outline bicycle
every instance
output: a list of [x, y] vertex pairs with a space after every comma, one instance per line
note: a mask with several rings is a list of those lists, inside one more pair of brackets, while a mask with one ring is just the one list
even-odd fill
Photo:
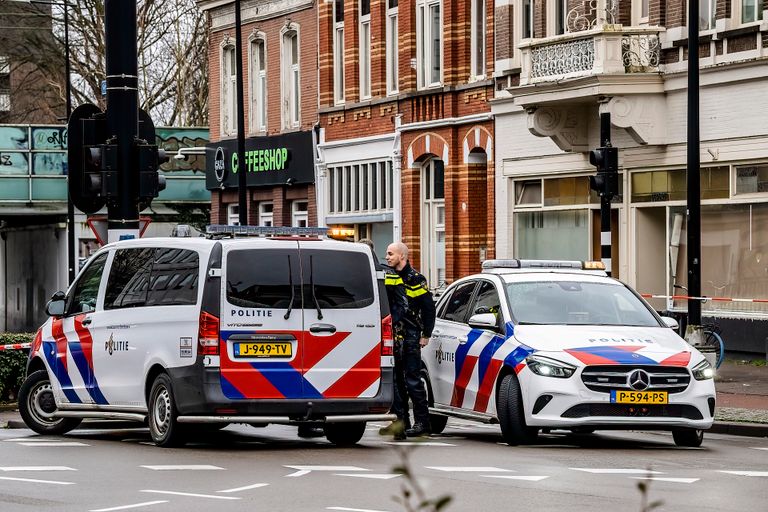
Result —
[[[703, 352], [715, 352], [715, 369], [719, 368], [725, 360], [725, 343], [721, 334], [721, 328], [715, 323], [704, 323], [702, 326], [704, 337], [704, 341], [698, 348]], [[663, 313], [676, 319], [678, 323], [678, 334], [684, 338], [687, 330], [687, 311], [667, 311]], [[674, 284], [672, 288], [684, 290], [688, 294], [688, 289], [682, 285]]]

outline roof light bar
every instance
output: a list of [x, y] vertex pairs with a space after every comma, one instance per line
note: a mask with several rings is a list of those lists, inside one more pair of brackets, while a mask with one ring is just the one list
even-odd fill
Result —
[[256, 236], [327, 236], [329, 231], [328, 227], [305, 227], [261, 226], [219, 225], [209, 225], [205, 230], [208, 235]]
[[494, 259], [483, 261], [482, 266], [483, 272], [498, 269], [519, 269], [523, 268], [542, 269], [567, 269], [590, 270], [605, 270], [604, 262], [598, 261], [553, 260], [537, 260], [515, 259]]
[[588, 270], [605, 270], [605, 264], [601, 261], [584, 261], [583, 264], [583, 269]]

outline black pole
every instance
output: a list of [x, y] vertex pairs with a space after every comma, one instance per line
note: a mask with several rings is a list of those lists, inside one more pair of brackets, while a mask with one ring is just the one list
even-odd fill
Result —
[[[68, 228], [67, 235], [68, 257], [68, 275], [69, 283], [73, 282], [76, 272], [75, 236], [74, 207], [73, 203], [68, 198], [67, 211], [67, 222]], [[68, 120], [72, 110], [71, 98], [70, 61], [69, 34], [69, 22], [68, 13], [69, 5], [67, 0], [63, 2], [64, 14], [65, 59], [65, 85], [66, 107], [66, 116]]]
[[[688, 21], [688, 90], [687, 149], [687, 255], [688, 281], [688, 294], [692, 297], [701, 297], [701, 235], [700, 212], [700, 155], [699, 112], [699, 2], [689, 0]], [[701, 326], [701, 303], [695, 299], [688, 299], [688, 328]]]
[[243, 73], [240, 0], [235, 0], [235, 15], [236, 47], [235, 52], [237, 64], [236, 71], [237, 105], [237, 145], [238, 199], [239, 223], [244, 226], [248, 224], [247, 203], [247, 168], [245, 164], [244, 148], [245, 144]]
[[[601, 260], [604, 264], [607, 275], [611, 277], [612, 271], [612, 252], [611, 213], [611, 204], [612, 194], [606, 192], [600, 195], [601, 247]], [[600, 147], [611, 147], [611, 128], [610, 113], [600, 113]], [[607, 172], [604, 179], [608, 180]]]
[[108, 202], [108, 229], [110, 242], [116, 241], [122, 238], [138, 238], [139, 226], [138, 195], [138, 174], [134, 142], [138, 136], [137, 26], [134, 22], [137, 17], [137, 6], [135, 0], [105, 0], [106, 69], [107, 101], [106, 119], [108, 139], [115, 139], [109, 143], [117, 145], [117, 167], [118, 197]]

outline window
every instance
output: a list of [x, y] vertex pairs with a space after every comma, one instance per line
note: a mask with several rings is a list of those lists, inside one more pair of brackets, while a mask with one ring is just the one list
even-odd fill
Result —
[[237, 128], [237, 112], [235, 96], [236, 94], [236, 81], [237, 63], [235, 47], [231, 45], [223, 47], [222, 60], [221, 108], [221, 127], [224, 135], [230, 135], [236, 132]]
[[716, 0], [699, 0], [699, 30], [710, 30], [715, 28], [715, 20]]
[[488, 281], [481, 281], [473, 306], [472, 305], [470, 316], [475, 314], [492, 313], [497, 315], [497, 320], [500, 313], [500, 302], [499, 295], [494, 284]]
[[741, 23], [749, 23], [759, 21], [762, 19], [763, 4], [763, 0], [741, 0]]
[[[631, 202], [660, 202], [674, 200], [686, 200], [687, 192], [686, 169], [666, 170], [659, 171], [637, 172], [631, 174], [631, 183], [632, 189]], [[724, 199], [729, 197], [729, 189], [730, 171], [728, 165], [719, 167], [701, 168], [700, 173], [701, 199]]]
[[485, 0], [472, 0], [472, 10], [471, 15], [472, 21], [471, 34], [472, 60], [471, 64], [472, 68], [471, 75], [471, 79], [483, 79], [485, 75], [485, 59], [486, 17]]
[[[353, 309], [362, 308], [373, 304], [374, 300], [371, 272], [370, 256], [364, 253], [341, 251], [302, 249], [301, 254], [301, 266], [303, 273], [304, 309], [313, 309], [316, 304], [321, 310], [330, 309]], [[311, 296], [314, 289], [314, 298]]]
[[[561, 35], [566, 33], [567, 29], [568, 0], [555, 0], [555, 35]], [[646, 7], [648, 0], [642, 0]]]
[[571, 210], [521, 211], [514, 213], [514, 244], [516, 257], [527, 259], [551, 259], [588, 260], [590, 255], [588, 214], [589, 210], [585, 209]]
[[106, 262], [108, 254], [103, 253], [92, 261], [79, 277], [72, 293], [67, 300], [66, 314], [71, 315], [79, 313], [86, 313], [95, 310], [97, 298], [103, 272]]
[[522, 0], [522, 38], [524, 39], [533, 38], [533, 8], [533, 0]]
[[[226, 294], [227, 301], [232, 305], [249, 308], [278, 308], [287, 309], [291, 301], [291, 297], [294, 297], [293, 307], [301, 308], [300, 269], [297, 251], [289, 251], [281, 249], [233, 250], [228, 253], [226, 260], [227, 289]], [[253, 262], [260, 262], [256, 266]]]
[[423, 164], [422, 185], [422, 238], [425, 248], [422, 254], [422, 269], [429, 269], [425, 274], [431, 288], [440, 287], [445, 282], [445, 216], [444, 181], [444, 161], [434, 158]]
[[334, 64], [334, 97], [336, 103], [343, 103], [345, 98], [344, 45], [344, 7], [343, 0], [334, 0], [333, 6], [334, 28], [334, 56], [333, 60]]
[[283, 45], [282, 49], [283, 65], [283, 127], [286, 128], [298, 127], [300, 120], [299, 114], [300, 110], [299, 56], [298, 33], [296, 30], [288, 30], [283, 35]]
[[142, 307], [146, 305], [151, 271], [155, 254], [155, 250], [151, 248], [133, 249], [117, 250], [111, 268], [106, 292], [104, 305], [105, 309], [113, 309], [133, 307]]
[[420, 88], [440, 86], [442, 78], [442, 39], [441, 0], [417, 0], [417, 74], [418, 84]]
[[360, 40], [359, 44], [360, 48], [360, 95], [361, 99], [370, 98], [371, 94], [371, 29], [370, 0], [360, 0], [360, 21], [359, 34]]
[[253, 131], [266, 131], [266, 125], [267, 97], [266, 74], [266, 60], [265, 43], [264, 39], [257, 39], [252, 41], [250, 46], [251, 52], [251, 69], [250, 73], [251, 95], [251, 127]]
[[228, 225], [240, 225], [239, 218], [239, 204], [231, 204], [227, 206], [227, 221]]
[[273, 202], [263, 202], [259, 204], [259, 214], [258, 225], [260, 226], [269, 227], [273, 226]]
[[465, 323], [467, 319], [467, 313], [469, 309], [470, 302], [476, 283], [474, 280], [460, 285], [453, 291], [443, 312], [441, 318], [450, 321], [461, 323]]
[[763, 193], [768, 192], [768, 164], [756, 164], [754, 165], [735, 167], [736, 178], [735, 189], [735, 194], [744, 194]]
[[399, 86], [398, 53], [399, 49], [398, 38], [398, 0], [388, 0], [388, 5], [386, 23], [386, 38], [387, 42], [386, 51], [386, 66], [387, 94], [393, 94], [398, 92]]
[[329, 201], [329, 211], [335, 213], [364, 212], [391, 210], [393, 206], [392, 194], [393, 186], [393, 174], [392, 161], [384, 161], [365, 163], [348, 166], [328, 167], [329, 181], [328, 193]]
[[293, 201], [291, 204], [291, 214], [292, 216], [291, 225], [295, 227], [308, 227], [308, 201]]
[[542, 203], [542, 181], [538, 179], [534, 180], [515, 181], [514, 185], [514, 191], [515, 195], [514, 202], [515, 206], [540, 206]]

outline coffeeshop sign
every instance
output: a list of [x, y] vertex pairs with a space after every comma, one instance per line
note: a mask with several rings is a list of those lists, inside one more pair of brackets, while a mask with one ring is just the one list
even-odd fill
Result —
[[246, 186], [271, 186], [289, 184], [305, 184], [314, 182], [314, 150], [313, 135], [311, 131], [260, 137], [253, 137], [245, 139], [244, 157], [242, 165], [239, 161], [236, 140], [224, 140], [207, 145], [209, 155], [215, 155], [213, 159], [207, 158], [206, 187], [210, 190], [226, 188], [238, 188], [239, 172], [246, 172]]

